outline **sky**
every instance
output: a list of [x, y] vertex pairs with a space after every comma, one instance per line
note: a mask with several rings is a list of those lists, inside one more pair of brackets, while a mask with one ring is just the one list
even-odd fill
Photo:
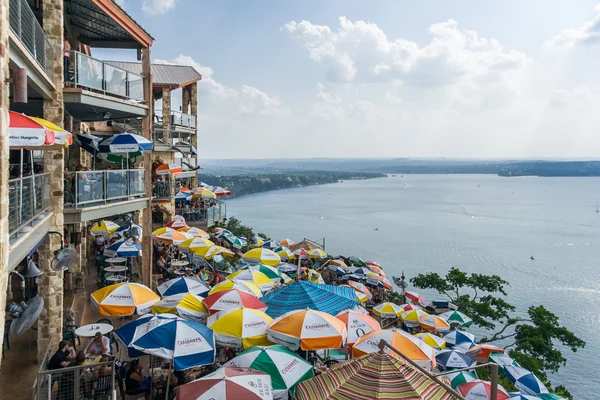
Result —
[[[206, 158], [409, 157], [490, 158], [600, 158], [600, 5], [598, 1], [526, 0], [463, 1], [337, 0], [214, 0], [118, 0], [125, 10], [156, 39], [152, 49], [152, 61], [194, 65], [204, 76], [199, 85], [199, 153]], [[98, 50], [95, 55], [105, 59], [134, 59], [136, 55], [124, 50]]]

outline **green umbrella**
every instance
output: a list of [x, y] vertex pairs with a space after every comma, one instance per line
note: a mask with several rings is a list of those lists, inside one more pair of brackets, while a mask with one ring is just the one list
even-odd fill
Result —
[[285, 393], [288, 392], [292, 395], [295, 386], [299, 383], [314, 376], [312, 365], [307, 362], [295, 353], [280, 345], [274, 345], [272, 346], [255, 346], [248, 349], [223, 365], [225, 367], [231, 366], [251, 368], [269, 374], [271, 377], [273, 389], [273, 393], [276, 398], [284, 397]]
[[520, 366], [517, 362], [507, 355], [503, 353], [497, 352], [492, 352], [489, 356], [489, 361], [498, 365], [502, 371], [504, 366], [508, 366], [510, 365], [518, 367], [520, 367]]
[[235, 248], [240, 249], [241, 249], [247, 246], [247, 241], [241, 238], [237, 237], [233, 235], [226, 235], [224, 238], [225, 242], [226, 241]]
[[129, 153], [124, 154], [120, 153], [119, 154], [105, 153], [98, 154], [98, 157], [106, 161], [119, 164], [120, 163], [127, 163], [128, 159], [131, 161], [134, 161], [136, 157], [144, 155], [139, 151], [135, 152]]
[[458, 372], [445, 375], [450, 381], [451, 386], [454, 390], [460, 385], [470, 382], [478, 380], [477, 376], [471, 372], [464, 371], [462, 372]]
[[446, 312], [439, 315], [442, 319], [446, 320], [448, 323], [453, 324], [455, 323], [461, 326], [467, 327], [472, 326], [473, 320], [466, 315], [458, 311], [451, 310], [451, 311]]
[[549, 393], [543, 393], [541, 394], [537, 394], [537, 397], [543, 400], [566, 400], [566, 398], [560, 396], [555, 394]]
[[351, 262], [352, 265], [366, 266], [366, 263], [360, 258], [356, 256], [352, 256], [347, 259]]
[[249, 270], [261, 272], [266, 275], [270, 279], [279, 281], [279, 280], [282, 276], [282, 272], [277, 269], [277, 268], [260, 264], [258, 265], [250, 265], [243, 268], [241, 269], [249, 269]]

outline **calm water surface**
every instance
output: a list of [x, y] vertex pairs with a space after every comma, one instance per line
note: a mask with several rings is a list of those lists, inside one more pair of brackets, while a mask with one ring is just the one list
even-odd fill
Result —
[[[523, 314], [529, 305], [543, 304], [558, 315], [562, 322], [587, 342], [587, 348], [577, 353], [567, 353], [568, 363], [552, 380], [554, 385], [564, 383], [578, 399], [600, 399], [600, 340], [600, 279], [597, 272], [600, 253], [600, 213], [595, 213], [596, 201], [600, 200], [600, 178], [505, 178], [481, 175], [399, 175], [393, 177], [271, 192], [234, 199], [228, 201], [228, 212], [259, 232], [263, 232], [278, 240], [289, 237], [293, 240], [326, 238], [326, 250], [333, 255], [354, 255], [379, 261], [390, 275], [399, 275], [404, 270], [408, 278], [421, 272], [434, 271], [444, 274], [450, 267], [458, 267], [465, 271], [498, 274], [510, 282], [509, 299]], [[422, 292], [429, 298], [441, 298], [432, 293]]]

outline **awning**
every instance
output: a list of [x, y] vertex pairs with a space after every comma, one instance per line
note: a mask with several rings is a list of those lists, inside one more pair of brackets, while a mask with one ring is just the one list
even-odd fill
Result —
[[167, 175], [171, 174], [176, 175], [180, 174], [182, 171], [182, 167], [175, 164], [161, 164], [156, 170], [156, 174], [159, 175]]
[[9, 111], [9, 145], [11, 149], [46, 150], [55, 150], [68, 147], [72, 142], [72, 135], [68, 132], [49, 121], [40, 118], [30, 117], [13, 111]]

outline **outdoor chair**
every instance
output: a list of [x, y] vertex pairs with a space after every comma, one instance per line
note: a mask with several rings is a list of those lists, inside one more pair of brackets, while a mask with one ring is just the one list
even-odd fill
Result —
[[109, 399], [112, 394], [112, 375], [104, 376], [98, 378], [93, 384], [92, 398], [96, 398], [108, 396]]
[[2, 352], [2, 359], [6, 358], [5, 357], [5, 348], [9, 350], [10, 350], [9, 338], [9, 334], [10, 328], [12, 324], [12, 320], [5, 320], [5, 325], [3, 337]]
[[62, 340], [66, 340], [72, 342], [74, 349], [77, 350], [76, 344], [76, 340], [80, 346], [81, 345], [79, 336], [75, 335], [75, 330], [79, 327], [76, 325], [69, 325], [70, 329], [64, 330], [63, 331], [63, 335]]

